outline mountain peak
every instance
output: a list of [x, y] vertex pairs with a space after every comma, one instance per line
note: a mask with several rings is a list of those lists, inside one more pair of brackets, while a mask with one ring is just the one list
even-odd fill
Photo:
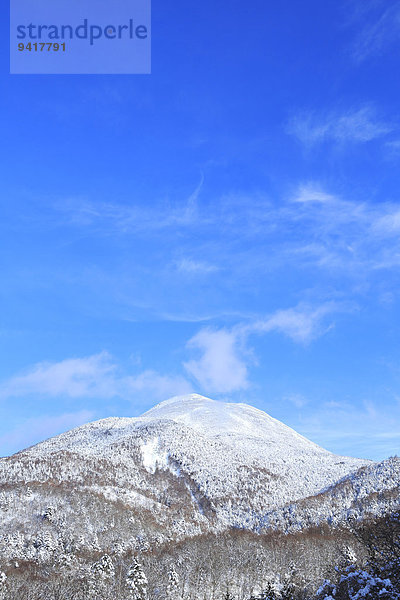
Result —
[[192, 393], [190, 394], [180, 395], [174, 396], [157, 404], [144, 414], [148, 414], [152, 410], [160, 408], [168, 405], [179, 404], [186, 404], [192, 402], [202, 402], [207, 403], [212, 402], [216, 402], [216, 401], [204, 396], [197, 393]]
[[[139, 533], [152, 533], [152, 520], [148, 518], [148, 510], [153, 514], [158, 536], [160, 527], [167, 536], [194, 535], [227, 527], [237, 527], [257, 530], [272, 523], [266, 515], [273, 510], [279, 523], [281, 517], [279, 511], [289, 503], [313, 496], [370, 463], [362, 460], [337, 456], [323, 449], [264, 412], [247, 404], [216, 401], [198, 394], [170, 397], [138, 418], [109, 418], [87, 424], [48, 440], [0, 462], [0, 485], [5, 489], [30, 482], [39, 482], [36, 492], [42, 506], [53, 506], [53, 495], [68, 492], [64, 499], [59, 499], [62, 514], [69, 514], [72, 523], [80, 511], [76, 494], [74, 509], [68, 513], [70, 489], [85, 499], [92, 494], [94, 506], [99, 506], [99, 497], [103, 497], [105, 514], [109, 515], [128, 507], [127, 515], [134, 511]], [[21, 504], [18, 513], [22, 520], [29, 514], [30, 523], [37, 524], [37, 504]], [[110, 508], [109, 502], [116, 504], [116, 510]]]
[[261, 410], [244, 403], [232, 403], [213, 400], [198, 394], [191, 394], [187, 395], [176, 396], [158, 404], [141, 416], [140, 420], [152, 421], [157, 420], [171, 420], [191, 428], [209, 437], [219, 436], [241, 438], [257, 438], [270, 443], [304, 445], [318, 449], [317, 445], [303, 437], [292, 429]]

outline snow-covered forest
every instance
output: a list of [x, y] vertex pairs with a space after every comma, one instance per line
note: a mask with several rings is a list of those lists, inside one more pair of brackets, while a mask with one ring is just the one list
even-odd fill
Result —
[[203, 600], [338, 599], [360, 600], [378, 597], [383, 600], [396, 598], [399, 533], [398, 521], [400, 460], [395, 456], [380, 463], [338, 456], [319, 447], [275, 419], [251, 406], [216, 402], [195, 394], [165, 401], [139, 418], [109, 419], [87, 424], [0, 461], [0, 586], [3, 597], [12, 600], [129, 600], [193, 600], [201, 596]]
[[202, 599], [212, 600], [398, 600], [400, 596], [400, 513], [396, 512], [369, 522], [360, 523], [352, 520], [334, 534], [323, 530], [312, 530], [298, 535], [258, 535], [248, 532], [238, 531], [212, 536], [208, 535], [177, 544], [148, 549], [134, 555], [117, 546], [109, 553], [94, 552], [90, 557], [73, 550], [60, 556], [55, 548], [40, 565], [31, 561], [3, 562], [0, 578], [1, 598], [13, 600], [186, 600]]

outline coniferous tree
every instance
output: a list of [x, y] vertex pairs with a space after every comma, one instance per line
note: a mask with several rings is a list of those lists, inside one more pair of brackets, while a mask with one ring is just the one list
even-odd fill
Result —
[[260, 600], [277, 600], [278, 596], [278, 592], [274, 583], [270, 581], [267, 581], [260, 595]]
[[130, 595], [133, 600], [147, 600], [147, 587], [148, 583], [147, 578], [143, 570], [141, 565], [136, 558], [128, 571], [126, 578], [126, 584], [129, 590]]
[[7, 577], [5, 573], [4, 572], [0, 572], [0, 599], [2, 600], [6, 598], [7, 589], [6, 588], [6, 583]]
[[223, 600], [234, 600], [234, 597], [229, 590], [229, 588], [228, 587], [223, 597]]
[[178, 589], [179, 581], [179, 577], [173, 566], [172, 567], [168, 573], [168, 580], [167, 595], [169, 598], [173, 598], [176, 594]]

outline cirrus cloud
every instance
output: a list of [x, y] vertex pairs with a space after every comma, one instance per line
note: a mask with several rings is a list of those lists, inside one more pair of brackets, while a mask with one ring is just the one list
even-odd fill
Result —
[[364, 143], [385, 136], [394, 130], [394, 126], [379, 119], [373, 107], [369, 105], [365, 105], [358, 108], [354, 108], [341, 112], [336, 110], [323, 114], [307, 111], [299, 113], [290, 120], [287, 126], [287, 132], [295, 137], [307, 147], [311, 147], [317, 144], [328, 141], [338, 143]]

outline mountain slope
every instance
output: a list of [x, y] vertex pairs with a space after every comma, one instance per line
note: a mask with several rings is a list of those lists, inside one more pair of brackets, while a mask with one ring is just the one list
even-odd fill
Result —
[[306, 498], [324, 496], [324, 502], [317, 502], [312, 521], [327, 521], [327, 514], [340, 512], [330, 491], [340, 480], [356, 478], [358, 469], [374, 469], [375, 465], [369, 461], [337, 456], [316, 445], [265, 413], [245, 404], [220, 403], [194, 394], [164, 401], [138, 418], [109, 418], [82, 426], [41, 443], [0, 461], [0, 502], [2, 537], [0, 549], [6, 556], [37, 560], [54, 546], [64, 555], [70, 549], [92, 551], [120, 546], [133, 551], [142, 550], [168, 540], [175, 542], [186, 537], [236, 527], [259, 531], [269, 527], [285, 529], [288, 506], [298, 506], [297, 524], [308, 524]]
[[320, 493], [268, 512], [261, 521], [259, 531], [266, 531], [272, 529], [293, 533], [308, 527], [313, 527], [325, 524], [332, 526], [336, 526], [349, 521], [381, 516], [385, 514], [398, 511], [400, 504], [400, 458], [393, 457], [376, 464], [372, 464], [361, 468], [355, 473], [348, 475]]
[[[92, 469], [87, 468], [87, 462], [100, 459], [110, 464], [108, 475], [102, 474], [103, 479], [124, 491], [138, 485], [137, 475], [143, 469], [152, 476], [157, 471], [168, 471], [176, 478], [186, 478], [194, 489], [207, 499], [223, 525], [241, 526], [271, 507], [277, 507], [294, 500], [315, 494], [369, 462], [357, 459], [337, 456], [323, 449], [265, 413], [248, 405], [217, 402], [197, 395], [170, 398], [138, 418], [106, 419], [86, 425], [46, 441], [18, 454], [8, 463], [6, 476], [9, 483], [20, 468], [19, 481], [46, 477], [60, 482], [93, 480]], [[66, 452], [73, 456], [74, 468], [64, 459]]]

